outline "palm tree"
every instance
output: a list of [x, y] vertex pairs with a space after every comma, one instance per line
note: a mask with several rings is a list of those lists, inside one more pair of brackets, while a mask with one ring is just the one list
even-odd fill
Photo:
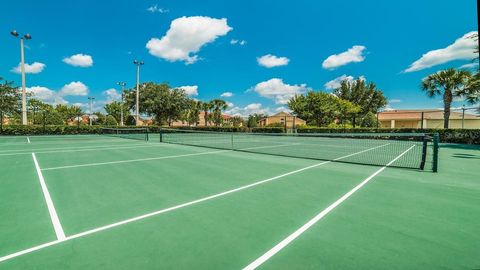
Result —
[[471, 73], [465, 70], [456, 70], [451, 68], [451, 69], [444, 70], [430, 75], [427, 78], [423, 79], [421, 86], [422, 90], [426, 92], [427, 96], [431, 97], [440, 96], [443, 92], [444, 114], [444, 129], [449, 127], [450, 108], [454, 97], [462, 96], [462, 90], [468, 83]]
[[221, 124], [222, 120], [222, 111], [227, 109], [228, 107], [227, 103], [223, 100], [219, 99], [215, 99], [211, 101], [211, 103], [213, 106], [213, 120], [215, 124], [215, 126], [219, 126]]
[[204, 115], [205, 126], [208, 126], [208, 115], [211, 109], [212, 111], [213, 107], [213, 104], [210, 100], [210, 102], [200, 102], [200, 107], [202, 111], [203, 109]]

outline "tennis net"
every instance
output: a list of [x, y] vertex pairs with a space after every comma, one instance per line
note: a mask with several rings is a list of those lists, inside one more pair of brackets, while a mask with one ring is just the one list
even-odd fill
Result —
[[422, 133], [306, 133], [284, 134], [229, 132], [219, 132], [161, 128], [160, 133], [160, 141], [166, 143], [222, 149], [290, 157], [371, 165], [384, 166], [397, 159], [388, 166], [417, 169], [431, 168], [436, 171], [437, 161], [436, 163], [438, 145], [435, 140], [436, 136]]
[[115, 137], [120, 138], [149, 141], [148, 140], [149, 138], [148, 133], [149, 133], [147, 128], [102, 128], [101, 130], [101, 134], [103, 135]]

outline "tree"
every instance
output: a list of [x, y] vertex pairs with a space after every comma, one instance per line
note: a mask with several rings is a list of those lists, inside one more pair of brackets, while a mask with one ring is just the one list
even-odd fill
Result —
[[[158, 84], [150, 82], [144, 84], [140, 90], [139, 100], [140, 104], [139, 112], [153, 117], [158, 124], [163, 124], [168, 123], [170, 126], [173, 121], [180, 120], [184, 111], [187, 109], [189, 100], [183, 89], [172, 89], [167, 83]], [[136, 102], [135, 89], [132, 89], [127, 92], [125, 97], [127, 106], [130, 110], [136, 107]]]
[[211, 102], [202, 102], [200, 105], [201, 109], [204, 113], [204, 116], [205, 126], [208, 126], [208, 120], [209, 122], [208, 116], [211, 109], [212, 111], [213, 107], [213, 103]]
[[107, 115], [104, 114], [98, 111], [96, 112], [95, 112], [91, 115], [92, 119], [92, 124], [95, 125], [106, 125], [106, 121]]
[[212, 99], [213, 110], [213, 114], [212, 119], [215, 125], [215, 126], [219, 126], [222, 124], [223, 120], [222, 112], [228, 108], [228, 107], [227, 103], [223, 100], [219, 99], [214, 99], [213, 101]]
[[465, 70], [448, 69], [429, 75], [427, 78], [423, 79], [421, 86], [422, 90], [426, 92], [427, 96], [431, 97], [435, 97], [441, 95], [443, 96], [444, 110], [444, 128], [449, 128], [449, 121], [451, 104], [454, 97], [460, 96], [465, 93], [461, 90], [468, 85], [468, 83], [471, 77], [471, 73]]
[[104, 108], [108, 115], [110, 115], [115, 118], [116, 122], [119, 123], [121, 119], [121, 117], [122, 107], [123, 107], [123, 111], [124, 119], [125, 119], [129, 116], [130, 112], [127, 107], [127, 106], [122, 106], [122, 103], [117, 101], [112, 101], [114, 102], [109, 103], [104, 106]]
[[189, 100], [188, 103], [188, 107], [186, 111], [183, 113], [185, 114], [183, 118], [190, 125], [195, 125], [198, 123], [199, 119], [199, 115], [201, 108], [202, 101]]
[[54, 109], [52, 105], [48, 104], [45, 103], [39, 100], [34, 98], [31, 98], [27, 100], [27, 108], [28, 106], [30, 112], [32, 112], [30, 117], [28, 118], [32, 119], [32, 123], [34, 124], [38, 124], [43, 123], [43, 120], [39, 122], [37, 119], [41, 119], [36, 116], [39, 114], [46, 111], [51, 113]]
[[76, 106], [72, 106], [60, 104], [59, 104], [55, 106], [54, 110], [60, 114], [65, 124], [68, 124], [68, 121], [83, 114], [83, 113], [80, 107]]
[[0, 76], [0, 126], [3, 126], [4, 118], [5, 114], [10, 116], [16, 112], [19, 112], [20, 108], [21, 97], [20, 93], [17, 88], [13, 86], [13, 82], [5, 81]]
[[257, 124], [259, 120], [263, 119], [268, 117], [268, 115], [264, 114], [259, 114], [255, 113], [250, 115], [249, 114], [247, 121], [247, 127], [252, 128], [257, 127]]
[[135, 116], [132, 115], [128, 115], [128, 118], [127, 116], [125, 124], [128, 126], [134, 126], [136, 125], [136, 121]]
[[[345, 125], [346, 124], [345, 120], [348, 119], [352, 119], [356, 113], [357, 114], [360, 110], [360, 106], [354, 104], [347, 100], [337, 98], [337, 118], [339, 118], [341, 124]], [[365, 118], [366, 117], [362, 118], [362, 128], [363, 126], [363, 122]], [[371, 114], [371, 112], [370, 111], [367, 115]]]
[[44, 111], [35, 114], [35, 118], [34, 121], [36, 124], [55, 125], [62, 125], [65, 123], [62, 115], [56, 111], [54, 110], [42, 110]]
[[340, 87], [334, 90], [333, 93], [336, 96], [341, 99], [349, 101], [354, 104], [359, 106], [360, 108], [359, 112], [352, 115], [352, 124], [355, 128], [357, 118], [360, 118], [360, 120], [364, 117], [370, 112], [376, 114], [379, 110], [387, 105], [387, 100], [382, 91], [376, 88], [376, 85], [372, 82], [367, 84], [364, 79], [360, 78], [352, 82], [347, 80], [342, 81]]
[[238, 116], [232, 116], [234, 117], [230, 118], [230, 123], [235, 127], [239, 127], [243, 125], [244, 123], [244, 119], [242, 117]]
[[117, 120], [112, 115], [108, 115], [107, 114], [106, 119], [104, 124], [107, 126], [117, 126], [118, 124]]
[[288, 101], [288, 106], [298, 117], [303, 119], [307, 121], [307, 123], [314, 124], [318, 127], [327, 125], [331, 123], [335, 120], [338, 115], [339, 107], [338, 102], [338, 98], [328, 93], [322, 92], [316, 92], [310, 91], [305, 95], [297, 95]]

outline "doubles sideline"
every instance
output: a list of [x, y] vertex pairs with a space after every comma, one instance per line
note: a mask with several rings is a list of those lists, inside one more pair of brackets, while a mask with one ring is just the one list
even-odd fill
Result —
[[[317, 167], [327, 164], [333, 161], [326, 161], [305, 167], [279, 175], [236, 188], [188, 202], [142, 215], [100, 227], [62, 238], [58, 238], [57, 240], [49, 242], [30, 248], [23, 250], [1, 257], [0, 258], [0, 262], [6, 261], [29, 253], [33, 252], [68, 241], [93, 234], [99, 232], [144, 219], [161, 214], [169, 212], [214, 199], [247, 189], [270, 182]], [[356, 155], [388, 145], [388, 144], [378, 146], [351, 154], [334, 159], [339, 160], [355, 155]], [[216, 151], [216, 152], [229, 151], [229, 150]]]
[[359, 184], [345, 194], [333, 203], [319, 213], [317, 215], [291, 234], [276, 245], [261, 256], [248, 265], [242, 270], [252, 270], [257, 268], [276, 254], [297, 238], [329, 213], [346, 200], [357, 191], [365, 185], [377, 175], [382, 172], [385, 168], [389, 166], [404, 155], [416, 145], [413, 145], [405, 151], [368, 177]]

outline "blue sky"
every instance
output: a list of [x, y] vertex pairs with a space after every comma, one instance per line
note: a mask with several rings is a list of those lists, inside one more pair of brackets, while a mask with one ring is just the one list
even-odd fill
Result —
[[[37, 97], [51, 103], [87, 104], [87, 95], [96, 97], [96, 107], [101, 108], [108, 100], [119, 99], [117, 82], [124, 81], [132, 88], [135, 82], [134, 58], [145, 62], [141, 69], [141, 81], [168, 82], [175, 87], [184, 87], [195, 99], [206, 100], [222, 97], [232, 104], [228, 113], [245, 115], [254, 112], [272, 113], [282, 109], [290, 96], [313, 89], [330, 91], [335, 85], [335, 79], [364, 77], [368, 82], [374, 81], [390, 100], [389, 108], [437, 108], [442, 106], [439, 99], [429, 99], [418, 89], [422, 78], [441, 69], [452, 67], [471, 66], [473, 41], [461, 37], [477, 30], [476, 13], [476, 1], [472, 0], [336, 1], [299, 0], [295, 1], [152, 1], [127, 0], [111, 1], [43, 1], [25, 0], [2, 2], [4, 12], [0, 18], [0, 64], [0, 77], [20, 83], [20, 76], [15, 70], [19, 62], [19, 41], [8, 34], [14, 28], [21, 34], [29, 32], [34, 39], [26, 41], [27, 86]], [[464, 102], [458, 101], [453, 106], [461, 106]]]

